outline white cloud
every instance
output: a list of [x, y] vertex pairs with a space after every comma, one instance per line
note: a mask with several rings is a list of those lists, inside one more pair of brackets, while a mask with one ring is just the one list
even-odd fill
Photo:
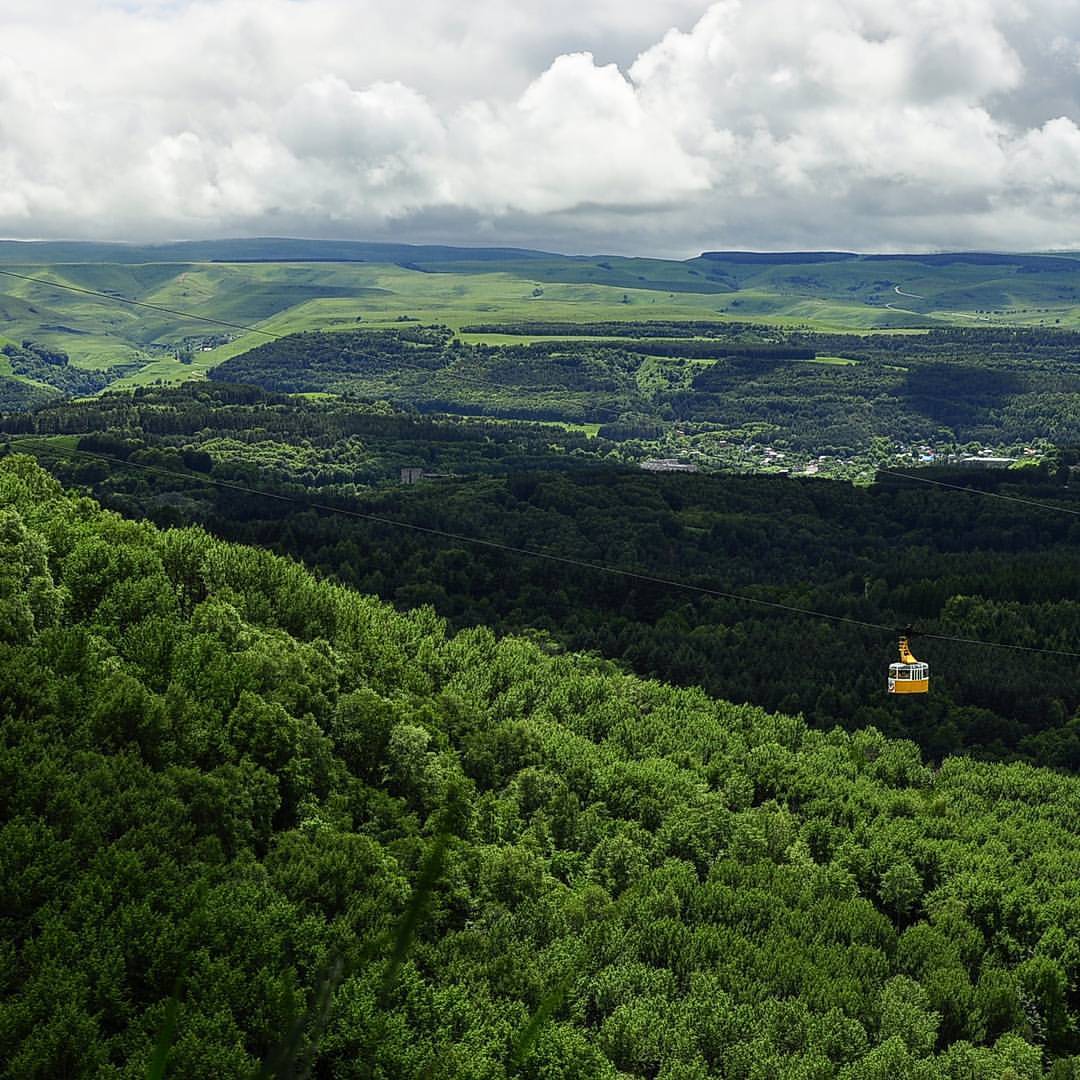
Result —
[[673, 202], [708, 189], [706, 162], [687, 153], [660, 114], [645, 107], [633, 84], [613, 65], [597, 66], [591, 54], [560, 56], [512, 105], [495, 108], [481, 104], [462, 111], [450, 124], [451, 157], [462, 151], [464, 163], [458, 167], [457, 200], [469, 206], [471, 188], [476, 207], [488, 212], [520, 210], [540, 215], [596, 203], [618, 209]]
[[1080, 0], [718, 0], [555, 0], [532, 7], [498, 1], [403, 0], [392, 5], [371, 0], [113, 0], [7, 0], [0, 28], [0, 234], [145, 238], [277, 233], [528, 244], [588, 250], [691, 252], [703, 247], [1041, 247], [1079, 245], [1080, 145], [1075, 87], [1080, 41]]

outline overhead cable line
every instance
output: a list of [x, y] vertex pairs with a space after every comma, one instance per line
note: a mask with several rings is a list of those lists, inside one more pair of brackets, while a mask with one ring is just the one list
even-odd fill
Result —
[[1080, 516], [1080, 510], [1068, 507], [1049, 504], [1016, 496], [1007, 495], [934, 479], [887, 469], [877, 468], [876, 472], [880, 475], [895, 477], [968, 493], [1026, 505], [1050, 511], [1065, 513]]
[[0, 269], [0, 275], [14, 278], [40, 285], [69, 291], [135, 307], [143, 308], [205, 323], [262, 335], [277, 340], [285, 336], [250, 325], [240, 324], [147, 302], [132, 299], [118, 295], [19, 273], [8, 270]]
[[[146, 471], [211, 485], [224, 489], [294, 504], [310, 509], [447, 539], [476, 546], [599, 572], [614, 576], [820, 619], [895, 634], [897, 627], [697, 585], [691, 583], [549, 552], [522, 547], [384, 516], [318, 502], [285, 493], [268, 491], [233, 482], [77, 449], [58, 448], [48, 445], [40, 451], [60, 458], [74, 454], [116, 465], [125, 465]], [[1080, 652], [1076, 652], [997, 642], [919, 631], [918, 638], [975, 646], [1080, 659]], [[33, 438], [21, 437], [19, 442], [26, 442]]]

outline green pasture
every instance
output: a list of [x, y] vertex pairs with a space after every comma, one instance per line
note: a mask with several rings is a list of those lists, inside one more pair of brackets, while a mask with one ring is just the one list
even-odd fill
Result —
[[[580, 423], [564, 421], [554, 421], [540, 420], [526, 422], [548, 427], [555, 427], [570, 432], [576, 432], [584, 435], [589, 438], [597, 437], [601, 424], [597, 423]], [[520, 424], [524, 421], [506, 421]]]
[[11, 436], [12, 447], [32, 453], [35, 447], [59, 449], [72, 452], [78, 447], [79, 435], [35, 435], [33, 436]]
[[580, 423], [556, 420], [528, 420], [487, 417], [483, 417], [484, 423], [521, 426], [525, 425], [558, 428], [570, 432], [575, 432], [583, 434], [588, 438], [596, 438], [602, 425], [598, 423]]
[[569, 341], [614, 342], [630, 340], [619, 336], [603, 337], [595, 337], [587, 335], [560, 334], [546, 335], [532, 334], [458, 332], [457, 336], [462, 342], [472, 345], [508, 346], [533, 344], [539, 342]]
[[[464, 325], [672, 320], [742, 321], [835, 332], [921, 333], [934, 326], [1002, 325], [1080, 327], [1080, 262], [1066, 258], [1039, 268], [968, 264], [928, 265], [917, 258], [758, 265], [700, 259], [680, 262], [489, 253], [426, 262], [422, 252], [405, 265], [373, 262], [79, 262], [12, 267], [38, 280], [0, 279], [0, 341], [31, 339], [68, 352], [75, 366], [99, 369], [138, 361], [140, 369], [114, 385], [121, 387], [199, 378], [223, 361], [267, 340], [266, 334], [442, 323], [459, 332]], [[553, 339], [497, 332], [460, 335], [469, 343], [510, 344]], [[260, 329], [261, 333], [221, 326], [160, 308]], [[172, 354], [183, 347], [193, 350], [191, 363], [182, 363]], [[57, 284], [109, 294], [94, 296], [58, 289]], [[134, 307], [108, 297], [135, 299], [156, 309]]]

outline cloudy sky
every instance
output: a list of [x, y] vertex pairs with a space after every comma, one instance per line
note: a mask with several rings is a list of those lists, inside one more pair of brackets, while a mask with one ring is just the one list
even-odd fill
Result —
[[0, 0], [0, 236], [155, 240], [192, 237], [265, 235], [515, 244], [567, 251], [687, 255], [709, 248], [907, 250], [1080, 248], [1080, 0], [546, 0], [542, 3], [458, 0]]

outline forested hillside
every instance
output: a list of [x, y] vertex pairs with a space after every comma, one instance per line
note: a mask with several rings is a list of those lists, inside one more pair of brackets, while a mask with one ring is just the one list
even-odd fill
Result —
[[[35, 430], [49, 439], [15, 437], [13, 445], [31, 450], [66, 483], [83, 485], [113, 508], [166, 525], [200, 522], [215, 534], [291, 554], [330, 577], [406, 608], [428, 602], [457, 629], [486, 624], [500, 632], [541, 631], [558, 647], [592, 650], [643, 674], [703, 688], [723, 698], [804, 715], [819, 728], [869, 726], [917, 741], [932, 759], [958, 752], [1080, 769], [1080, 694], [1074, 659], [928, 640], [916, 649], [932, 664], [934, 692], [927, 701], [894, 701], [884, 694], [884, 669], [895, 653], [895, 635], [624, 578], [365, 520], [356, 513], [678, 581], [865, 622], [1030, 647], [1080, 652], [1080, 543], [1073, 452], [1061, 451], [1055, 464], [1009, 471], [921, 473], [975, 490], [973, 494], [885, 476], [869, 489], [817, 479], [654, 474], [619, 466], [628, 445], [557, 428], [391, 413], [384, 403], [308, 402], [245, 388], [203, 384], [189, 388], [109, 396], [3, 420], [8, 429]], [[399, 467], [413, 463], [443, 477], [414, 487], [398, 484]], [[313, 500], [342, 510], [335, 514], [310, 508]]]
[[[682, 337], [679, 328], [658, 323], [655, 340], [639, 336], [652, 324], [626, 323], [626, 340], [541, 340], [500, 345], [468, 345], [437, 327], [375, 332], [360, 330], [290, 335], [227, 360], [211, 373], [212, 379], [256, 385], [275, 392], [319, 392], [383, 398], [419, 409], [491, 416], [623, 424], [625, 429], [666, 423], [732, 438], [748, 436], [781, 449], [853, 454], [864, 451], [879, 437], [898, 444], [983, 442], [1015, 445], [1042, 439], [1061, 446], [1080, 443], [1080, 334], [1050, 330], [941, 330], [922, 335], [835, 335], [737, 323], [704, 339]], [[555, 326], [526, 324], [505, 329], [551, 338]], [[563, 331], [572, 335], [580, 328], [570, 323]]]
[[322, 1077], [737, 1078], [1065, 1078], [1079, 1075], [1080, 780], [1023, 765], [981, 764], [955, 757], [929, 769], [914, 746], [875, 732], [811, 731], [802, 721], [639, 680], [589, 656], [551, 655], [538, 645], [475, 628], [453, 635], [428, 608], [404, 615], [266, 552], [120, 518], [61, 488], [26, 456], [0, 460], [0, 889], [0, 1059], [5, 1077], [144, 1076], [155, 1047], [169, 1050], [168, 1076], [247, 1077], [263, 1062], [280, 1076], [300, 1060]]
[[66, 395], [80, 395], [91, 394], [104, 388], [110, 382], [110, 376], [102, 372], [95, 372], [78, 369], [70, 366], [70, 359], [66, 353], [26, 340], [20, 347], [9, 343], [0, 348], [0, 353], [12, 373], [37, 383], [51, 387]]

